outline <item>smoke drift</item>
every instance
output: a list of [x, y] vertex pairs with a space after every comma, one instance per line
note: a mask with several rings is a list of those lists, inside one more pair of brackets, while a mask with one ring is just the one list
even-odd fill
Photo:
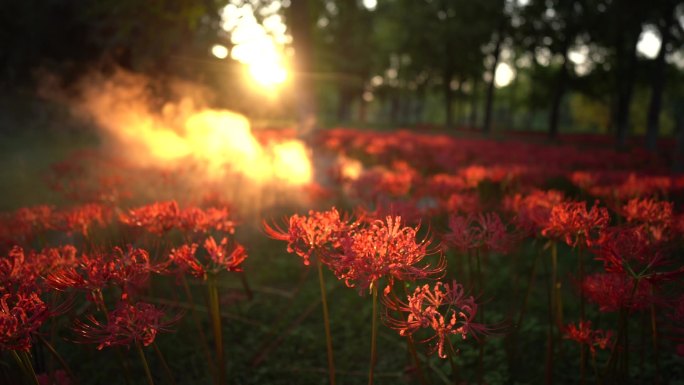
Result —
[[[183, 81], [171, 81], [164, 85], [167, 90], [164, 98], [154, 97], [151, 79], [119, 70], [113, 76], [94, 75], [84, 78], [79, 87], [80, 99], [73, 104], [78, 115], [92, 119], [102, 134], [104, 147], [134, 166], [139, 168], [164, 170], [172, 173], [176, 170], [187, 169], [189, 163], [193, 165], [192, 183], [196, 189], [207, 183], [222, 186], [227, 199], [260, 207], [283, 199], [283, 191], [290, 191], [289, 196], [302, 195], [290, 193], [298, 186], [305, 186], [311, 182], [313, 172], [307, 149], [301, 141], [293, 139], [262, 144], [254, 137], [247, 118], [234, 112], [203, 107], [206, 93], [196, 86]], [[174, 102], [160, 102], [160, 98]]]

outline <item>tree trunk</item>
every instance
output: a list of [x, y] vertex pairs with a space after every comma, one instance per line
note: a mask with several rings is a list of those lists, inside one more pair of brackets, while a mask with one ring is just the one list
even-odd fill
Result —
[[627, 61], [624, 75], [618, 81], [618, 94], [615, 119], [616, 127], [616, 144], [619, 149], [624, 149], [627, 144], [627, 140], [629, 132], [630, 118], [630, 110], [636, 73], [635, 69], [636, 65], [636, 41], [632, 41], [632, 47], [629, 52], [629, 57], [625, 59]]
[[551, 108], [549, 116], [549, 138], [553, 140], [557, 139], [560, 113], [560, 108], [563, 97], [566, 91], [568, 78], [568, 70], [567, 66], [568, 58], [568, 50], [566, 46], [563, 52], [563, 61], [557, 77], [556, 87], [554, 91]]
[[443, 87], [446, 119], [445, 117], [445, 124], [447, 128], [453, 128], [453, 91], [451, 88], [451, 84], [453, 77], [452, 73], [447, 72], [444, 76], [443, 83], [444, 81]]
[[391, 89], [390, 102], [390, 123], [397, 125], [400, 118], [400, 99], [399, 90], [395, 88]]
[[359, 123], [364, 124], [367, 122], [368, 114], [368, 106], [369, 102], [368, 102], [361, 97], [356, 99], [359, 101], [358, 119]]
[[416, 93], [416, 102], [414, 110], [414, 121], [416, 124], [420, 124], [424, 123], [424, 118], [423, 118], [426, 101], [426, 87], [420, 85]]
[[660, 122], [660, 114], [662, 107], [662, 98], [664, 89], [666, 64], [665, 59], [667, 48], [670, 38], [669, 30], [672, 24], [674, 10], [668, 10], [669, 14], [665, 16], [666, 20], [664, 28], [661, 28], [661, 45], [657, 56], [654, 65], [651, 82], [651, 95], [647, 119], [647, 124], [646, 145], [648, 150], [654, 152], [657, 150], [657, 142], [659, 134]]
[[675, 146], [673, 156], [673, 172], [678, 173], [684, 173], [684, 98], [680, 97], [675, 105]]
[[626, 147], [629, 130], [630, 120], [630, 109], [636, 74], [636, 66], [637, 62], [636, 47], [641, 30], [641, 15], [625, 13], [624, 4], [620, 2], [616, 2], [617, 9], [614, 13], [617, 19], [616, 26], [616, 59], [617, 59], [615, 72], [616, 80], [616, 100], [614, 113], [614, 121], [616, 137], [616, 147], [623, 150]]
[[338, 101], [337, 116], [338, 122], [343, 123], [349, 123], [351, 120], [351, 114], [352, 104], [357, 94], [353, 90], [348, 87], [340, 86], [338, 90]]
[[291, 27], [291, 32], [295, 51], [294, 64], [294, 88], [298, 107], [299, 135], [303, 137], [307, 137], [318, 127], [317, 116], [317, 106], [314, 94], [314, 86], [311, 75], [312, 69], [312, 57], [313, 43], [311, 27], [313, 26], [310, 1], [301, 0], [292, 2], [287, 15], [292, 22], [287, 24]]
[[459, 79], [458, 86], [454, 91], [454, 104], [453, 121], [455, 127], [461, 127], [463, 123], [462, 120], [462, 114], [461, 91], [462, 83]]
[[486, 102], [484, 122], [483, 131], [487, 133], [491, 132], [491, 125], [495, 83], [495, 77], [496, 69], [498, 65], [500, 56], [501, 46], [503, 38], [502, 34], [502, 30], [500, 27], [497, 33], [497, 39], [494, 51], [493, 53], [494, 57], [494, 61], [491, 70], [491, 78], [488, 84], [487, 92], [486, 97]]
[[472, 91], [471, 100], [470, 122], [470, 126], [473, 130], [477, 127], [478, 111], [477, 112], [478, 100], [478, 93], [477, 93], [479, 86], [479, 80], [480, 80], [479, 76], [475, 76], [473, 79]]

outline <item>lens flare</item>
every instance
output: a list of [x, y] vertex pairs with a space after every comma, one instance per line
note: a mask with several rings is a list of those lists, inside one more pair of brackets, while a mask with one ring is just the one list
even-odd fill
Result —
[[212, 55], [219, 59], [225, 59], [229, 56], [229, 52], [228, 48], [222, 45], [217, 44], [212, 46], [211, 51]]

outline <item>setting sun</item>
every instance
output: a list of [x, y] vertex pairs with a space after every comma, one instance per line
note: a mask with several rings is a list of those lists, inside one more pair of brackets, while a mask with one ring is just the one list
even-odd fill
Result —
[[254, 10], [250, 4], [244, 4], [240, 6], [230, 4], [224, 8], [222, 15], [223, 19], [222, 28], [231, 34], [231, 41], [234, 45], [230, 54], [232, 58], [244, 64], [249, 75], [256, 85], [270, 90], [286, 81], [288, 77], [285, 62], [284, 47], [288, 39], [285, 25], [281, 16], [276, 13], [269, 15], [260, 23], [254, 16]]
[[283, 83], [287, 78], [287, 72], [285, 68], [276, 63], [253, 63], [249, 65], [249, 72], [253, 79], [259, 84], [265, 87], [272, 87]]

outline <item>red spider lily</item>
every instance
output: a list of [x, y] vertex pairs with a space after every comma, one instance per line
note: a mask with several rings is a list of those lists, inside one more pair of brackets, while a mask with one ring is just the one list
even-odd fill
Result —
[[228, 239], [224, 238], [218, 243], [213, 237], [208, 237], [203, 244], [207, 259], [200, 259], [197, 255], [198, 244], [183, 245], [172, 250], [168, 258], [178, 266], [181, 273], [189, 272], [192, 276], [202, 279], [207, 279], [207, 272], [217, 273], [222, 270], [233, 271], [242, 271], [241, 263], [248, 257], [243, 246], [236, 242], [230, 245]]
[[51, 248], [46, 248], [37, 253], [31, 252], [28, 257], [28, 260], [37, 274], [44, 276], [56, 270], [68, 267], [74, 267], [78, 265], [79, 261], [77, 254], [77, 248], [68, 244]]
[[586, 190], [595, 184], [595, 176], [593, 173], [581, 171], [575, 171], [570, 174], [569, 179], [577, 186], [582, 190]]
[[180, 210], [176, 201], [170, 201], [166, 202], [156, 202], [152, 204], [131, 210], [127, 213], [120, 214], [120, 221], [125, 224], [132, 227], [142, 228], [153, 234], [160, 235], [164, 234], [173, 228], [179, 225]]
[[466, 192], [462, 193], [455, 193], [450, 195], [446, 201], [441, 202], [443, 209], [448, 213], [460, 213], [473, 214], [481, 211], [483, 205], [480, 201], [478, 193], [473, 192]]
[[515, 213], [515, 221], [517, 226], [529, 234], [535, 234], [540, 232], [548, 226], [553, 207], [562, 203], [564, 198], [562, 193], [554, 190], [542, 191], [544, 190], [534, 190], [529, 194], [524, 196], [520, 194], [508, 198], [504, 201], [504, 205], [508, 211]]
[[40, 206], [20, 208], [13, 213], [0, 217], [0, 240], [5, 245], [9, 247], [19, 244], [24, 244], [32, 239], [37, 234], [54, 228], [52, 219], [53, 213], [53, 208], [45, 205]]
[[511, 240], [506, 231], [506, 228], [498, 215], [494, 213], [479, 213], [478, 215], [470, 214], [466, 216], [453, 215], [449, 217], [449, 228], [450, 232], [444, 236], [445, 242], [449, 245], [456, 248], [462, 252], [477, 249], [499, 252], [505, 252], [509, 248]]
[[673, 211], [673, 204], [670, 202], [660, 202], [650, 199], [640, 199], [636, 198], [629, 201], [622, 209], [622, 213], [628, 222], [638, 224], [647, 230], [655, 242], [666, 240], [668, 236], [667, 231], [670, 227], [674, 218]]
[[91, 315], [86, 317], [86, 322], [76, 320], [74, 330], [79, 335], [79, 342], [86, 343], [96, 343], [98, 350], [112, 346], [129, 346], [134, 343], [142, 343], [144, 347], [152, 344], [158, 332], [170, 332], [169, 327], [181, 318], [177, 315], [170, 318], [166, 316], [165, 312], [150, 304], [139, 302], [134, 305], [122, 300], [114, 310], [107, 315], [107, 321], [103, 323]]
[[169, 257], [180, 269], [182, 273], [188, 272], [197, 278], [206, 279], [206, 271], [202, 265], [195, 257], [198, 246], [197, 244], [192, 244], [190, 245], [183, 245], [172, 250]]
[[647, 308], [655, 299], [651, 293], [652, 284], [647, 280], [635, 280], [622, 274], [612, 273], [599, 273], [587, 276], [581, 284], [581, 291], [590, 301], [598, 305], [601, 312], [611, 312], [619, 310], [623, 308], [633, 311], [641, 310]]
[[110, 262], [108, 264], [110, 275], [109, 279], [114, 283], [122, 287], [126, 293], [131, 286], [138, 287], [148, 281], [150, 273], [162, 273], [166, 271], [166, 263], [158, 264], [153, 264], [150, 259], [149, 253], [143, 249], [133, 247], [129, 245], [125, 250], [119, 247], [114, 247], [113, 252], [110, 257]]
[[488, 168], [481, 166], [476, 165], [472, 165], [462, 169], [459, 172], [460, 176], [462, 177], [466, 186], [473, 188], [478, 186], [479, 183], [489, 178], [489, 172]]
[[180, 213], [179, 224], [180, 228], [188, 232], [195, 233], [201, 233], [205, 234], [212, 230], [233, 234], [235, 230], [235, 222], [231, 217], [232, 213], [227, 207], [217, 208], [209, 208], [205, 210], [192, 207], [184, 210]]
[[56, 228], [69, 234], [73, 232], [80, 232], [84, 237], [88, 236], [89, 229], [95, 224], [103, 226], [108, 222], [112, 211], [108, 208], [99, 204], [86, 204], [68, 210], [57, 212], [54, 219]]
[[448, 199], [450, 195], [460, 193], [468, 188], [463, 177], [449, 174], [438, 174], [430, 177], [425, 182], [424, 190], [426, 195], [432, 196], [443, 199]]
[[629, 222], [653, 224], [663, 223], [667, 223], [671, 221], [673, 216], [673, 204], [670, 202], [661, 202], [651, 199], [642, 199], [634, 198], [622, 207], [622, 213]]
[[588, 190], [592, 195], [604, 197], [607, 200], [617, 199], [623, 201], [632, 198], [666, 194], [672, 188], [673, 180], [669, 177], [642, 175], [637, 175], [632, 172], [628, 174], [621, 172], [603, 172], [601, 176], [603, 177], [600, 185], [593, 185]]
[[176, 227], [187, 233], [193, 233], [206, 234], [213, 230], [233, 234], [235, 229], [235, 222], [231, 217], [232, 213], [228, 207], [202, 209], [191, 207], [181, 210], [175, 201], [159, 202], [131, 210], [126, 214], [119, 215], [121, 222], [134, 228], [140, 228], [152, 234], [163, 235]]
[[594, 330], [591, 327], [591, 321], [580, 321], [578, 327], [573, 324], [569, 324], [564, 330], [564, 338], [569, 339], [588, 346], [592, 355], [596, 353], [596, 348], [605, 349], [609, 347], [613, 334], [610, 330], [606, 331], [598, 329]]
[[357, 180], [353, 182], [353, 190], [356, 196], [366, 201], [375, 201], [379, 196], [400, 197], [407, 196], [418, 177], [418, 173], [403, 161], [402, 163], [395, 165], [395, 170], [390, 170], [380, 167], [376, 167], [370, 170], [364, 171]]
[[19, 350], [28, 351], [31, 346], [31, 334], [37, 331], [50, 315], [47, 305], [39, 298], [38, 294], [34, 292], [29, 293], [3, 294], [0, 298], [0, 350]]
[[368, 289], [380, 279], [384, 277], [388, 278], [388, 284], [385, 290], [390, 290], [395, 278], [401, 281], [411, 281], [442, 275], [446, 266], [442, 257], [436, 267], [425, 266], [421, 267], [416, 266], [428, 253], [429, 240], [416, 241], [418, 227], [402, 227], [401, 217], [388, 216], [384, 221], [378, 220], [371, 222], [367, 228], [360, 228], [353, 232], [347, 232], [341, 240], [341, 253], [333, 255], [324, 261], [328, 264], [338, 279], [344, 279], [348, 287], [357, 287], [360, 293]]
[[348, 220], [341, 218], [339, 212], [334, 208], [328, 211], [320, 212], [310, 210], [308, 216], [301, 216], [296, 214], [290, 217], [288, 229], [284, 231], [277, 227], [273, 227], [264, 222], [263, 226], [267, 235], [275, 239], [289, 242], [286, 249], [290, 253], [295, 253], [303, 258], [303, 264], [309, 266], [311, 255], [315, 252], [320, 252], [325, 253], [330, 249], [339, 249], [341, 236], [354, 227], [356, 224], [350, 224]]
[[437, 282], [432, 290], [427, 284], [416, 288], [413, 294], [408, 296], [406, 303], [385, 297], [385, 303], [388, 309], [402, 313], [409, 313], [401, 318], [394, 318], [388, 315], [386, 321], [389, 327], [398, 330], [399, 334], [403, 336], [411, 335], [420, 329], [431, 329], [436, 334], [422, 342], [437, 341], [433, 349], [437, 351], [440, 358], [447, 358], [444, 347], [450, 335], [459, 335], [465, 340], [469, 334], [476, 338], [478, 334], [485, 334], [488, 330], [484, 325], [474, 322], [479, 307], [472, 296], [466, 296], [462, 285], [453, 280], [451, 284], [441, 282]]
[[26, 258], [23, 249], [18, 246], [14, 246], [9, 252], [6, 257], [0, 258], [0, 293], [10, 290], [11, 287], [15, 285], [22, 285], [26, 284], [28, 280], [24, 279], [27, 274], [28, 269], [30, 265], [25, 263]]
[[598, 207], [598, 202], [587, 212], [586, 202], [565, 202], [553, 207], [547, 227], [542, 230], [543, 236], [563, 239], [569, 246], [575, 247], [581, 244], [585, 244], [590, 247], [600, 232], [608, 226], [610, 219], [607, 209]]
[[213, 237], [209, 237], [205, 240], [204, 247], [211, 260], [210, 267], [206, 270], [217, 272], [223, 269], [230, 271], [242, 271], [241, 263], [248, 257], [243, 246], [236, 242], [229, 244], [228, 239], [223, 238], [218, 245]]
[[127, 297], [130, 292], [146, 283], [151, 273], [165, 273], [167, 263], [152, 263], [146, 250], [128, 246], [125, 250], [116, 246], [111, 253], [95, 252], [91, 256], [83, 255], [77, 267], [67, 267], [49, 274], [46, 278], [47, 285], [57, 290], [65, 290], [69, 288], [83, 289], [91, 291], [100, 290], [110, 283], [121, 287], [123, 298]]
[[597, 242], [599, 247], [597, 260], [603, 261], [605, 270], [611, 273], [627, 274], [635, 278], [639, 277], [648, 279], [651, 278], [666, 278], [663, 274], [656, 274], [654, 269], [667, 263], [664, 259], [665, 255], [663, 250], [652, 243], [650, 238], [646, 231], [643, 227], [617, 227], [607, 229]]
[[44, 205], [38, 206], [18, 209], [14, 214], [12, 219], [13, 225], [18, 227], [27, 233], [33, 230], [39, 230], [52, 229], [53, 227], [52, 219], [54, 208]]
[[46, 248], [39, 252], [30, 251], [27, 255], [20, 246], [14, 246], [8, 253], [6, 257], [0, 258], [0, 294], [4, 292], [18, 290], [29, 291], [40, 290], [43, 280], [40, 278], [53, 271], [75, 266], [78, 262], [76, 258], [76, 248], [70, 244], [53, 248]]

